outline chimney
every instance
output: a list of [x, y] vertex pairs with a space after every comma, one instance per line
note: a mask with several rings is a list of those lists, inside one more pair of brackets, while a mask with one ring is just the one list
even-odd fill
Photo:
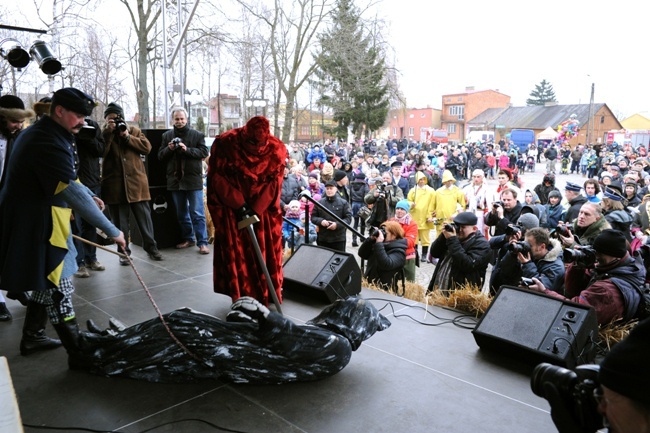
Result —
[[475, 90], [475, 87], [473, 86], [466, 86], [465, 90], [466, 92], [470, 92]]

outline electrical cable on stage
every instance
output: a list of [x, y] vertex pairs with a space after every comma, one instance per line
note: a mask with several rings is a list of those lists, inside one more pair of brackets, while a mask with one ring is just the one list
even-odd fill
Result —
[[[419, 305], [408, 304], [400, 301], [393, 301], [380, 298], [364, 298], [368, 301], [383, 301], [387, 304], [377, 310], [381, 311], [387, 307], [390, 307], [393, 317], [397, 318], [404, 317], [408, 318], [417, 323], [426, 326], [438, 326], [448, 324], [450, 323], [464, 329], [474, 329], [478, 321], [474, 316], [467, 314], [461, 314], [454, 318], [450, 319], [437, 316], [432, 312]], [[427, 315], [429, 315], [439, 320], [439, 323], [427, 323], [417, 319], [407, 314], [396, 314], [393, 304], [394, 303], [408, 307], [425, 310]]]
[[[168, 422], [160, 424], [154, 426], [138, 432], [136, 433], [145, 433], [152, 432], [159, 428], [184, 422], [195, 422], [204, 424], [211, 427], [217, 431], [222, 431], [232, 433], [251, 433], [246, 431], [231, 429], [224, 427], [218, 425], [205, 420], [193, 418], [188, 418]], [[75, 427], [71, 426], [59, 427], [38, 425], [34, 425], [23, 423], [24, 427], [33, 429], [42, 430], [64, 431], [68, 432], [73, 431], [83, 431], [95, 433], [126, 433], [124, 430], [103, 430], [81, 427]]]

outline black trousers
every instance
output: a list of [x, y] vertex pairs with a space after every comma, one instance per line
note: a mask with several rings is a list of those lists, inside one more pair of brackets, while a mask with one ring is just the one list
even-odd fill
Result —
[[344, 252], [346, 251], [346, 241], [327, 242], [317, 238], [317, 245], [339, 251]]
[[[128, 243], [130, 211], [132, 212], [143, 240], [143, 248], [147, 253], [157, 249], [157, 245], [154, 236], [153, 223], [151, 217], [149, 201], [141, 201], [141, 202], [113, 205], [109, 205], [112, 221], [124, 234]], [[130, 255], [130, 250], [127, 243], [127, 251]]]

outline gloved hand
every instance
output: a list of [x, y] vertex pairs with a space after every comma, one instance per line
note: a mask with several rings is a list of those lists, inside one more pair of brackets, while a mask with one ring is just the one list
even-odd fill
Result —
[[235, 210], [235, 214], [238, 220], [241, 221], [254, 216], [255, 214], [253, 210], [247, 205], [249, 204], [244, 203], [241, 207]]

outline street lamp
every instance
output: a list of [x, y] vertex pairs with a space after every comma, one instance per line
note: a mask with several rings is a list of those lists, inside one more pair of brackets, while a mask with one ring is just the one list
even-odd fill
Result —
[[255, 107], [255, 116], [259, 115], [258, 112], [258, 108], [262, 108], [262, 113], [265, 117], [266, 115], [266, 109], [268, 102], [266, 99], [249, 99], [245, 101], [245, 106], [250, 110], [251, 107]]

